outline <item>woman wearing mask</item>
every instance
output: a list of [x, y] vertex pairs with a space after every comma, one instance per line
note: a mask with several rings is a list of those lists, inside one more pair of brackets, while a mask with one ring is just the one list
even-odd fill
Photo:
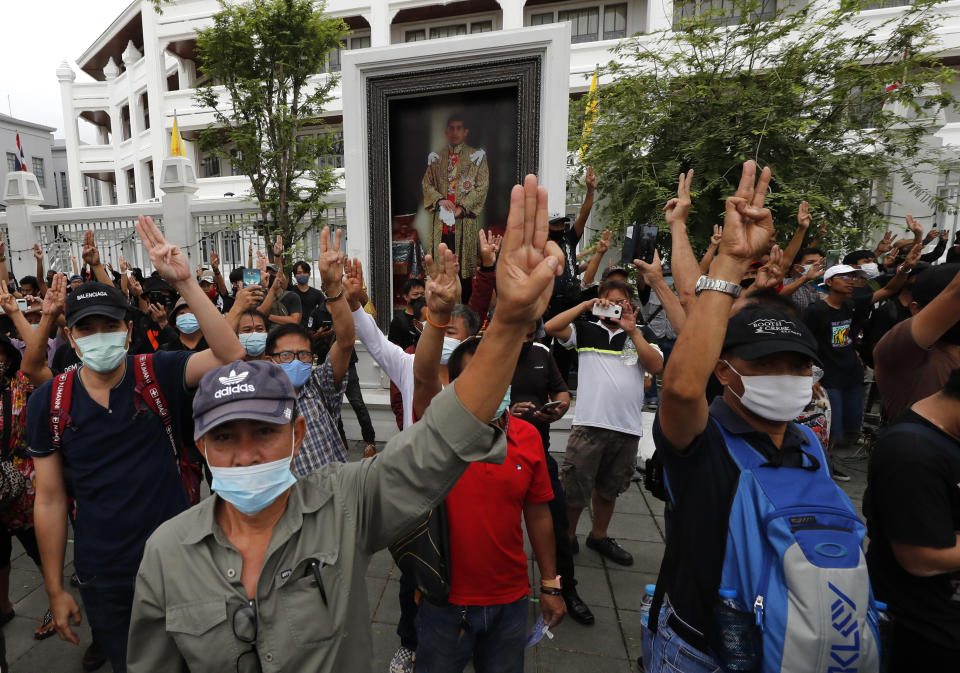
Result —
[[168, 318], [169, 324], [173, 326], [177, 333], [177, 337], [167, 341], [161, 346], [161, 350], [172, 351], [182, 350], [196, 352], [206, 350], [209, 346], [204, 338], [197, 319], [185, 300], [181, 298], [176, 303]]

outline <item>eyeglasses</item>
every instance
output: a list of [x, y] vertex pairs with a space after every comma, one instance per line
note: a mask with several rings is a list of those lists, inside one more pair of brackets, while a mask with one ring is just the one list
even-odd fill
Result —
[[313, 353], [308, 350], [303, 350], [299, 351], [281, 351], [273, 353], [270, 357], [276, 362], [283, 363], [291, 363], [295, 358], [305, 363], [312, 364], [313, 360]]
[[251, 649], [242, 653], [236, 660], [236, 667], [237, 673], [263, 673], [256, 647], [257, 633], [257, 618], [255, 609], [252, 601], [238, 608], [233, 614], [232, 626], [235, 637], [243, 643], [251, 645]]

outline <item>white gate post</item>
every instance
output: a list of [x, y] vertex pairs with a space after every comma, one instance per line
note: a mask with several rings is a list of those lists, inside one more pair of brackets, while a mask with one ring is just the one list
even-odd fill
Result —
[[[35, 269], [32, 250], [32, 245], [40, 239], [33, 227], [31, 216], [34, 210], [39, 210], [43, 197], [37, 179], [33, 173], [22, 171], [9, 171], [4, 186], [4, 199], [7, 205], [7, 225], [9, 238], [6, 242], [9, 269], [19, 278], [25, 275], [32, 275]], [[15, 268], [14, 251], [28, 251], [19, 253], [21, 260]]]
[[179, 246], [186, 253], [191, 264], [191, 271], [200, 258], [200, 250], [196, 245], [200, 239], [195, 225], [191, 206], [198, 188], [193, 165], [188, 157], [177, 156], [164, 159], [161, 167], [160, 186], [163, 194], [161, 198], [162, 206], [164, 236], [169, 243]]

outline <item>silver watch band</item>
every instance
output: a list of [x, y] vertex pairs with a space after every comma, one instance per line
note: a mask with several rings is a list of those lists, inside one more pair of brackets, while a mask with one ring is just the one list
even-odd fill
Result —
[[739, 297], [742, 287], [738, 284], [718, 279], [711, 278], [703, 274], [698, 280], [695, 292], [698, 297], [703, 290], [709, 290], [721, 292], [729, 295], [735, 298]]

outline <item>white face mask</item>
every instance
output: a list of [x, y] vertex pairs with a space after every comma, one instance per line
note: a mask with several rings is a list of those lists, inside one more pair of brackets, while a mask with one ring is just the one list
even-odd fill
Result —
[[441, 365], [447, 365], [450, 357], [454, 351], [461, 343], [458, 339], [448, 336], [444, 336], [444, 337], [440, 362]]
[[745, 393], [740, 397], [731, 387], [731, 391], [747, 409], [763, 419], [775, 421], [791, 421], [798, 417], [812, 399], [813, 376], [780, 375], [750, 376], [741, 374], [728, 362], [724, 360], [728, 367], [740, 376]]
[[860, 270], [866, 273], [868, 279], [874, 278], [880, 275], [878, 264], [875, 262], [870, 263], [866, 263], [861, 265]]

